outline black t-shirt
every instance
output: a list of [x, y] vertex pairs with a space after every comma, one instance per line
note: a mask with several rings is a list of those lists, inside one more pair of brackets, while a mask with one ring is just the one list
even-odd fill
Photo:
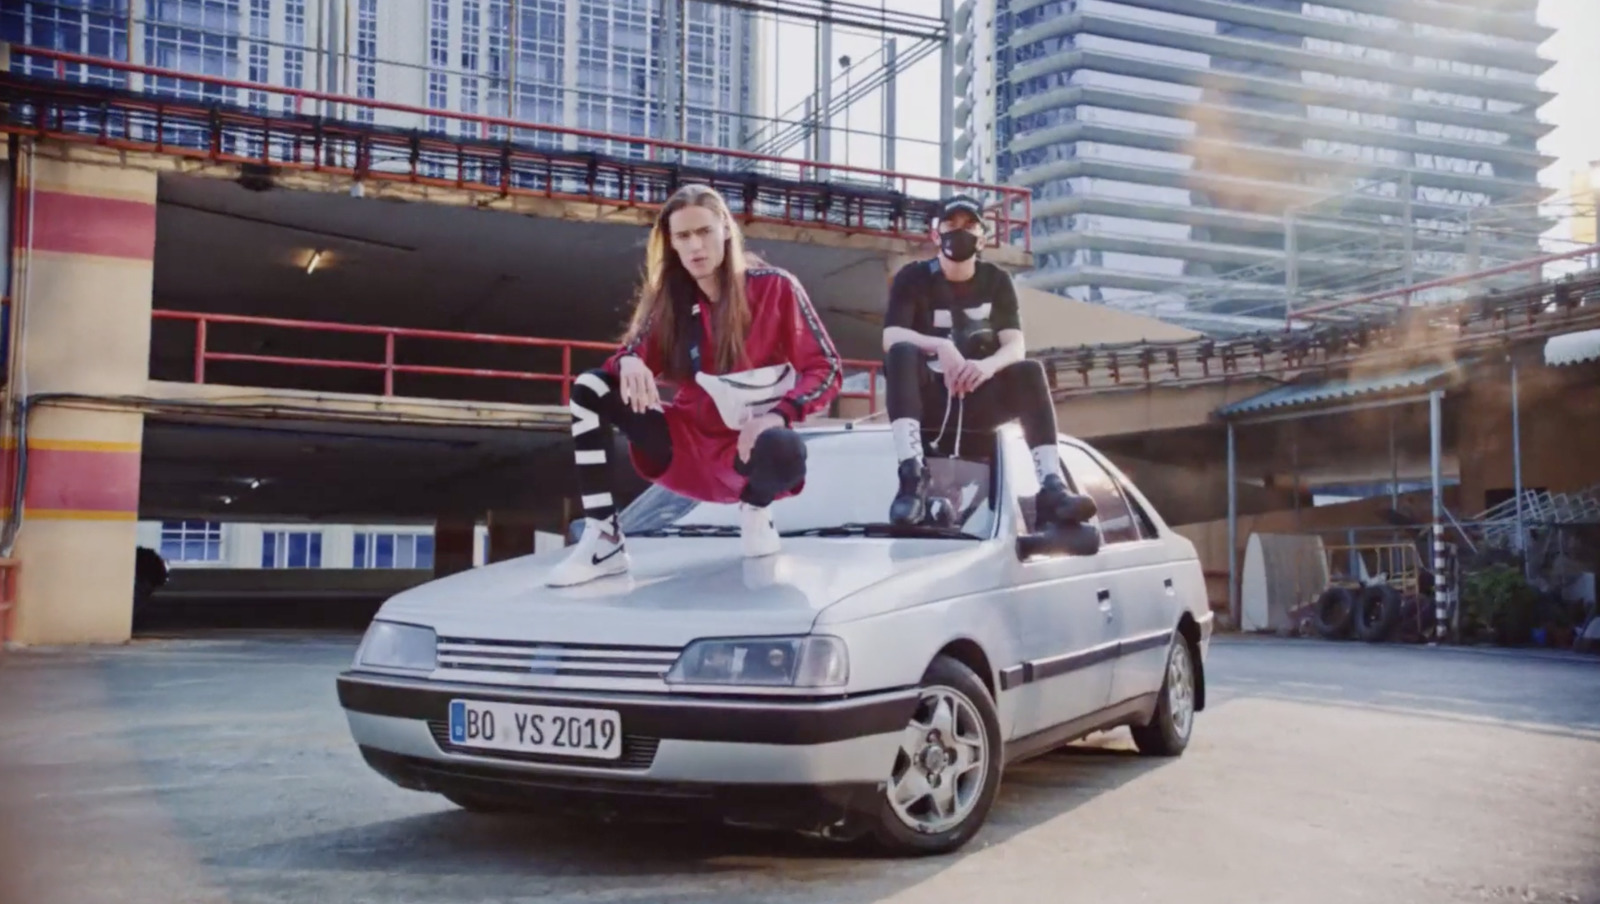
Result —
[[971, 359], [987, 357], [999, 349], [999, 331], [1022, 329], [1017, 295], [1011, 275], [993, 263], [979, 261], [972, 280], [953, 282], [947, 279], [935, 259], [909, 263], [897, 273], [891, 284], [884, 322], [886, 326], [907, 328], [926, 335], [953, 339], [964, 357]]

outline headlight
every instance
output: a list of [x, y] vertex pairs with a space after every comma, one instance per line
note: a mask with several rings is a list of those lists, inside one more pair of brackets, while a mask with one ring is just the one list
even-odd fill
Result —
[[710, 639], [696, 641], [684, 650], [665, 678], [670, 684], [701, 684], [821, 687], [842, 686], [848, 679], [848, 657], [844, 641], [828, 636], [802, 636], [798, 637]]
[[432, 671], [436, 665], [436, 634], [431, 628], [385, 621], [374, 621], [367, 632], [357, 653], [357, 664], [368, 667], [420, 671]]

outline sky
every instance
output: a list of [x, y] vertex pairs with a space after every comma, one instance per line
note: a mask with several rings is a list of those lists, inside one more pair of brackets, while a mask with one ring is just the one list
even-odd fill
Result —
[[[1573, 173], [1600, 159], [1600, 118], [1595, 112], [1594, 86], [1600, 83], [1600, 3], [1595, 0], [1541, 0], [1538, 10], [1539, 22], [1559, 30], [1541, 49], [1542, 54], [1556, 63], [1540, 80], [1540, 86], [1557, 94], [1540, 112], [1541, 119], [1554, 124], [1556, 128], [1539, 143], [1542, 151], [1559, 159], [1541, 174], [1541, 183], [1563, 192], [1568, 190]], [[1566, 238], [1569, 224], [1563, 223], [1551, 234]]]
[[[1540, 117], [1556, 126], [1540, 143], [1541, 150], [1558, 159], [1541, 174], [1541, 183], [1565, 193], [1574, 172], [1600, 157], [1600, 115], [1596, 114], [1594, 86], [1600, 83], [1600, 0], [1539, 0], [1538, 20], [1558, 31], [1540, 50], [1554, 65], [1540, 80], [1540, 85], [1558, 95], [1540, 111]], [[896, 171], [932, 175], [939, 173], [937, 151], [939, 80], [938, 54], [934, 54], [902, 73], [897, 79]], [[805, 24], [777, 24], [769, 20], [762, 23], [767, 32], [769, 61], [777, 77], [769, 80], [765, 93], [768, 105], [785, 112], [808, 96], [816, 82], [813, 29]], [[881, 60], [878, 36], [835, 33], [832, 57], [851, 55], [859, 79], [880, 67]], [[851, 127], [881, 135], [882, 95], [880, 91], [850, 107]], [[850, 139], [848, 163], [880, 168], [882, 142], [873, 134]], [[940, 0], [878, 0], [876, 6], [937, 16]], [[846, 162], [844, 138], [835, 142], [836, 162]], [[1568, 237], [1568, 224], [1562, 223], [1550, 235], [1557, 238]], [[794, 145], [783, 156], [806, 156], [803, 146]], [[838, 76], [836, 92], [844, 90], [844, 76]], [[907, 48], [911, 40], [902, 38], [900, 47]], [[1572, 247], [1567, 242], [1552, 247]]]

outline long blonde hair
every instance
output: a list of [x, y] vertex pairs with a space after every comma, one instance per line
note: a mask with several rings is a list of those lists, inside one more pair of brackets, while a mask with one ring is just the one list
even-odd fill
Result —
[[744, 277], [753, 260], [759, 266], [759, 259], [745, 251], [743, 235], [724, 198], [714, 189], [705, 184], [688, 184], [677, 190], [661, 208], [649, 235], [644, 279], [624, 342], [633, 343], [642, 337], [654, 343], [664, 364], [665, 376], [675, 380], [688, 379], [690, 367], [687, 345], [678, 321], [680, 313], [686, 315], [697, 285], [671, 246], [670, 219], [673, 213], [690, 205], [704, 207], [717, 215], [727, 233], [718, 275], [720, 289], [718, 302], [713, 305], [712, 329], [715, 367], [721, 373], [743, 368], [745, 361], [745, 341], [751, 318]]

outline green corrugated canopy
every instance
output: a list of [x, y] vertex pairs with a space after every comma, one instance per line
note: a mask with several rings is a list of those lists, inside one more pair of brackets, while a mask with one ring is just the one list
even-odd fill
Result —
[[1310, 410], [1324, 403], [1345, 403], [1376, 399], [1407, 389], [1427, 390], [1447, 381], [1463, 366], [1458, 362], [1430, 364], [1390, 373], [1356, 377], [1322, 377], [1299, 379], [1221, 407], [1216, 412], [1220, 418], [1230, 419], [1245, 415]]

